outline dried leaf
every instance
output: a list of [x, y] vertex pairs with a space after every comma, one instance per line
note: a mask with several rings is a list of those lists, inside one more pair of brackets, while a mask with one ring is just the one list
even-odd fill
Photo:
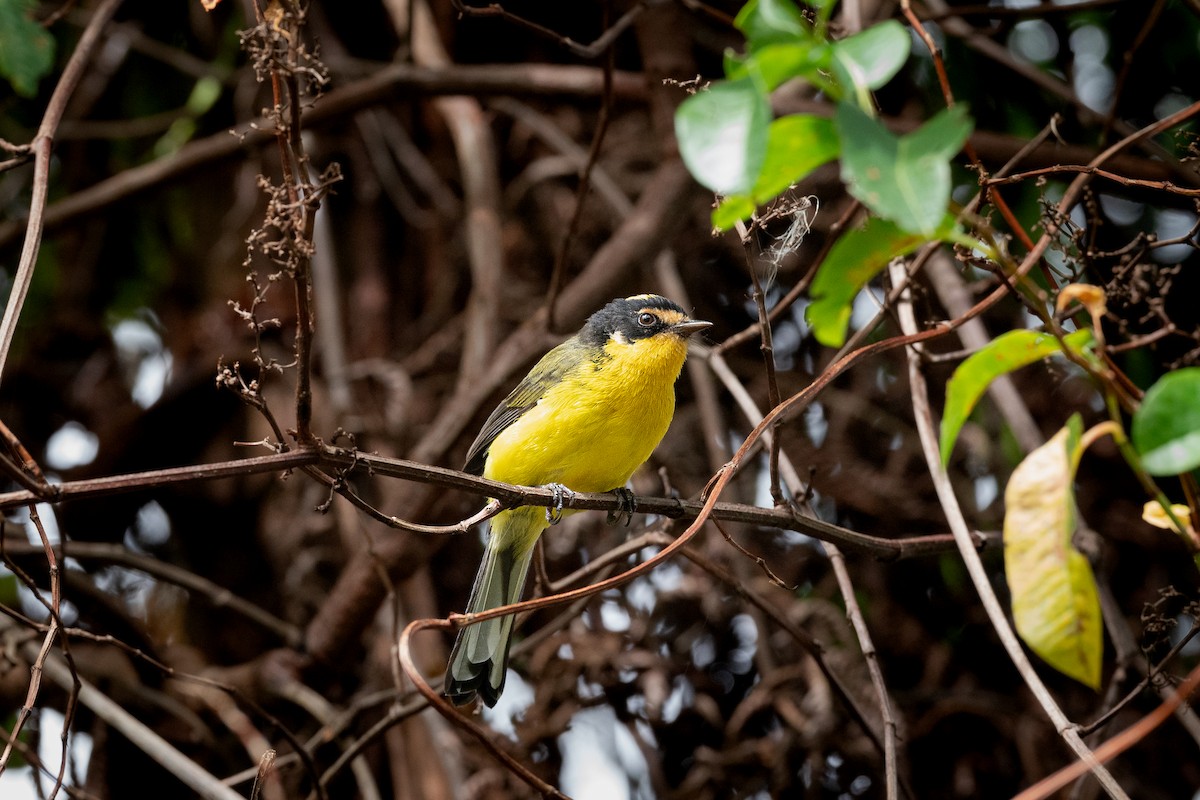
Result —
[[1060, 313], [1074, 301], [1078, 301], [1094, 319], [1106, 312], [1106, 297], [1102, 287], [1086, 284], [1073, 283], [1065, 286], [1061, 289], [1056, 299], [1056, 311]]
[[1016, 629], [1028, 646], [1052, 667], [1094, 689], [1099, 689], [1103, 648], [1101, 612], [1095, 580], [1088, 560], [1071, 544], [1077, 521], [1072, 483], [1080, 454], [1081, 419], [1076, 415], [1050, 441], [1027, 456], [1012, 474], [1005, 492], [1006, 512], [1004, 523], [1005, 569], [1012, 597], [1012, 610]]

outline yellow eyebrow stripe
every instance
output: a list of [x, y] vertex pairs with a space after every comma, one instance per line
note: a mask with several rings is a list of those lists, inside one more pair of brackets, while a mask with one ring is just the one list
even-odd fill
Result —
[[639, 310], [638, 313], [650, 313], [657, 317], [664, 323], [668, 325], [673, 325], [682, 322], [686, 319], [685, 315], [673, 310], [668, 310], [657, 308], [646, 307]]

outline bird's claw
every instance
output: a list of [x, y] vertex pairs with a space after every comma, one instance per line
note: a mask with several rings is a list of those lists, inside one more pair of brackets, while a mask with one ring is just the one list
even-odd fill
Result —
[[548, 522], [552, 525], [559, 523], [563, 517], [564, 506], [567, 498], [573, 498], [574, 494], [570, 489], [563, 485], [558, 483], [550, 483], [545, 488], [551, 489], [554, 504], [546, 509], [546, 515]]
[[607, 517], [608, 524], [613, 525], [618, 524], [623, 517], [625, 528], [630, 525], [637, 508], [636, 496], [629, 488], [622, 487], [612, 490], [618, 500], [618, 509], [608, 512]]

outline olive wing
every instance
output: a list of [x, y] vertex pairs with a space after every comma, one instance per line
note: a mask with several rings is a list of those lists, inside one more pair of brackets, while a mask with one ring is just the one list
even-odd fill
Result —
[[490, 445], [498, 435], [538, 403], [548, 389], [557, 384], [587, 357], [584, 348], [577, 337], [572, 337], [545, 354], [525, 377], [495, 409], [488, 418], [468, 451], [464, 471], [473, 474], [482, 474]]

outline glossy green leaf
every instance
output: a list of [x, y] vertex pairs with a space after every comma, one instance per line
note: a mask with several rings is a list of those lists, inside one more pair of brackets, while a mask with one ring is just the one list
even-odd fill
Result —
[[849, 231], [833, 246], [814, 279], [811, 289], [812, 302], [806, 310], [806, 316], [816, 338], [821, 344], [831, 347], [839, 347], [844, 343], [853, 300], [860, 290], [894, 258], [911, 252], [928, 239], [922, 236], [904, 231], [891, 222], [871, 217], [864, 227]]
[[1080, 454], [1081, 420], [1074, 414], [1065, 427], [1043, 446], [1029, 454], [1012, 474], [1005, 491], [1006, 512], [1003, 532], [1006, 576], [1012, 597], [1012, 611], [1016, 630], [1028, 646], [1052, 667], [1092, 688], [1099, 689], [1103, 648], [1101, 611], [1094, 576], [1087, 560], [1071, 543], [1078, 522], [1072, 485]]
[[840, 143], [834, 121], [817, 115], [795, 114], [776, 119], [769, 125], [766, 157], [752, 192], [753, 199], [758, 205], [767, 202], [796, 182], [801, 180], [818, 167], [836, 158], [840, 151]]
[[764, 94], [748, 78], [735, 81], [720, 82], [690, 97], [681, 104], [675, 115], [676, 135], [683, 160], [695, 178], [703, 185], [716, 193], [728, 195], [748, 192], [755, 182], [765, 157], [771, 112]]
[[50, 71], [54, 62], [55, 45], [53, 37], [31, 17], [36, 4], [30, 0], [0, 0], [0, 76], [5, 77], [19, 95], [30, 97], [36, 94], [39, 80]]
[[888, 20], [832, 44], [832, 68], [838, 80], [847, 91], [866, 92], [883, 87], [903, 66], [911, 51], [911, 38], [906, 29], [897, 20]]
[[755, 74], [761, 79], [767, 91], [772, 90], [791, 78], [802, 76], [822, 89], [836, 88], [831, 81], [821, 75], [821, 71], [828, 71], [832, 50], [826, 42], [812, 41], [774, 43], [762, 46], [746, 54], [726, 53], [724, 61], [726, 77], [732, 80]]
[[795, 4], [788, 0], [749, 0], [738, 13], [734, 21], [735, 27], [745, 35], [751, 48], [755, 49], [763, 45], [781, 42], [793, 42], [798, 40], [811, 38], [812, 29]]
[[1158, 380], [1146, 393], [1140, 406], [1133, 416], [1131, 433], [1134, 446], [1141, 456], [1144, 468], [1152, 475], [1173, 475], [1187, 472], [1200, 467], [1200, 367], [1188, 367], [1169, 373]]
[[897, 137], [850, 101], [838, 104], [836, 119], [842, 140], [842, 176], [852, 194], [877, 214], [894, 222], [903, 230], [931, 235], [941, 223], [945, 215], [951, 192], [950, 158], [960, 150], [972, 127], [971, 120], [959, 106], [941, 112], [919, 129], [902, 137]]
[[[947, 464], [959, 433], [980, 398], [994, 379], [1052, 355], [1062, 354], [1062, 345], [1053, 335], [1022, 329], [1003, 333], [966, 359], [957, 367], [947, 384], [946, 402], [941, 424], [940, 443], [943, 464]], [[1067, 346], [1076, 352], [1082, 352], [1091, 346], [1094, 340], [1090, 329], [1081, 329], [1064, 337]]]
[[837, 157], [841, 145], [833, 122], [827, 118], [814, 115], [790, 115], [775, 120], [769, 125], [766, 155], [757, 180], [749, 195], [743, 194], [726, 197], [712, 214], [714, 229], [727, 230], [741, 220], [748, 219], [758, 206], [771, 201], [793, 184], [803, 179], [813, 170]]

